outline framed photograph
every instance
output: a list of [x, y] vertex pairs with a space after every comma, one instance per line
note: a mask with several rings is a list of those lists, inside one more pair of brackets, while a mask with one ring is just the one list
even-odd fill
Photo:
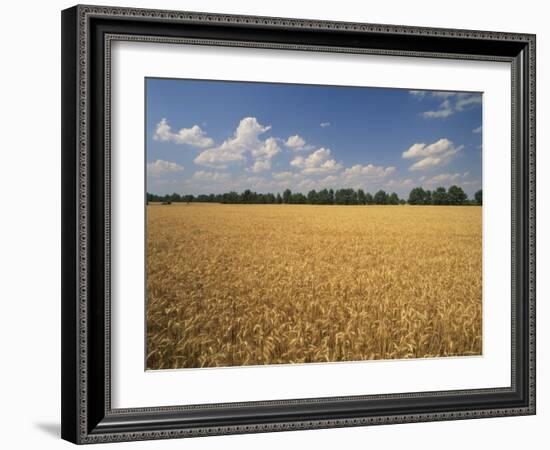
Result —
[[535, 414], [535, 35], [90, 6], [77, 6], [62, 11], [62, 437], [76, 444]]

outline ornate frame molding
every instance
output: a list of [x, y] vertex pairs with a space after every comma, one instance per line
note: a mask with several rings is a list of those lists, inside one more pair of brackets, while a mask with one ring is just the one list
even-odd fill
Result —
[[[90, 443], [291, 430], [535, 414], [535, 51], [535, 35], [523, 34], [309, 20], [90, 6], [76, 6], [63, 13], [64, 41], [63, 157], [66, 161], [63, 172], [64, 234], [63, 269], [63, 378], [72, 381], [63, 387], [63, 437], [77, 443]], [[512, 63], [512, 123], [513, 193], [519, 200], [512, 207], [513, 247], [512, 267], [513, 275], [512, 297], [522, 304], [513, 306], [513, 325], [514, 329], [512, 386], [508, 388], [442, 392], [266, 402], [113, 410], [110, 401], [110, 85], [111, 43], [116, 40], [203, 45], [236, 46], [275, 49], [393, 55], [400, 56], [506, 61]], [[484, 54], [466, 51], [450, 53], [438, 50], [427, 50], [354, 47], [324, 44], [289, 43], [196, 37], [172, 37], [107, 31], [99, 37], [104, 46], [102, 58], [104, 73], [103, 91], [104, 123], [102, 127], [103, 163], [103, 180], [93, 179], [92, 149], [91, 142], [94, 116], [89, 113], [97, 93], [91, 80], [99, 73], [94, 56], [98, 49], [93, 42], [92, 22], [97, 19], [118, 20], [123, 26], [129, 20], [139, 21], [144, 27], [153, 22], [174, 26], [223, 27], [240, 26], [251, 32], [266, 29], [274, 33], [320, 30], [345, 36], [350, 33], [383, 36], [471, 41], [472, 50], [483, 41], [500, 42], [503, 48], [512, 47], [511, 54]], [[170, 415], [184, 412], [192, 408], [205, 410], [241, 406], [278, 407], [358, 400], [366, 401], [398, 399], [411, 401], [428, 397], [492, 395], [516, 392], [518, 379], [528, 397], [508, 406], [407, 413], [379, 414], [300, 420], [288, 420], [240, 424], [168, 426]], [[94, 283], [90, 270], [97, 262], [91, 236], [98, 220], [103, 221], [102, 245], [103, 265], [103, 324], [91, 320]], [[98, 373], [91, 371], [90, 349], [97, 345], [98, 339], [104, 343], [103, 380], [98, 380]], [[92, 186], [103, 182], [101, 203], [104, 214], [101, 218], [92, 206], [98, 198]], [[96, 385], [103, 385], [103, 409], [90, 402], [91, 391], [96, 392]], [[516, 360], [516, 331], [526, 338], [524, 351]], [[123, 418], [126, 424], [129, 417], [136, 421], [128, 427], [118, 424]], [[517, 317], [515, 306], [523, 310], [524, 319]], [[517, 184], [517, 178], [523, 176], [526, 188]], [[139, 419], [146, 414], [149, 418], [146, 426]], [[520, 364], [523, 373], [516, 374], [516, 363]], [[520, 272], [515, 277], [517, 262], [521, 262]], [[513, 54], [516, 47], [522, 51]], [[102, 340], [96, 335], [103, 332]]]

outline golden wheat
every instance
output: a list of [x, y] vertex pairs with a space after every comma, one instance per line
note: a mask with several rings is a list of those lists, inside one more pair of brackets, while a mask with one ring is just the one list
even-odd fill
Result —
[[155, 369], [431, 357], [482, 354], [482, 244], [480, 207], [457, 207], [264, 205], [195, 204], [151, 205], [147, 208], [147, 368]]

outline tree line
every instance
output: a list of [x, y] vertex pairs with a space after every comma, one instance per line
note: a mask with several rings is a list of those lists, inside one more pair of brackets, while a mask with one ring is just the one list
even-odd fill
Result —
[[159, 202], [167, 204], [174, 202], [197, 202], [235, 204], [301, 204], [324, 205], [397, 205], [401, 204], [420, 205], [482, 205], [482, 190], [475, 192], [473, 199], [469, 199], [467, 195], [461, 187], [454, 185], [447, 190], [443, 187], [439, 187], [432, 191], [417, 187], [411, 190], [407, 200], [400, 198], [396, 192], [388, 193], [382, 189], [373, 194], [360, 189], [355, 190], [351, 188], [339, 189], [324, 189], [319, 191], [311, 190], [305, 195], [300, 192], [293, 192], [288, 188], [282, 193], [258, 193], [248, 189], [240, 193], [233, 191], [219, 194], [181, 195], [177, 193], [162, 195], [147, 193], [147, 202]]

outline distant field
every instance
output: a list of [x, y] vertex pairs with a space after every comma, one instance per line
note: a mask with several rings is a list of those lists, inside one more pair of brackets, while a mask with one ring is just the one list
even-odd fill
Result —
[[149, 204], [147, 210], [147, 368], [154, 369], [432, 357], [482, 354], [482, 238], [481, 207], [399, 206], [234, 205], [183, 203], [168, 205]]

